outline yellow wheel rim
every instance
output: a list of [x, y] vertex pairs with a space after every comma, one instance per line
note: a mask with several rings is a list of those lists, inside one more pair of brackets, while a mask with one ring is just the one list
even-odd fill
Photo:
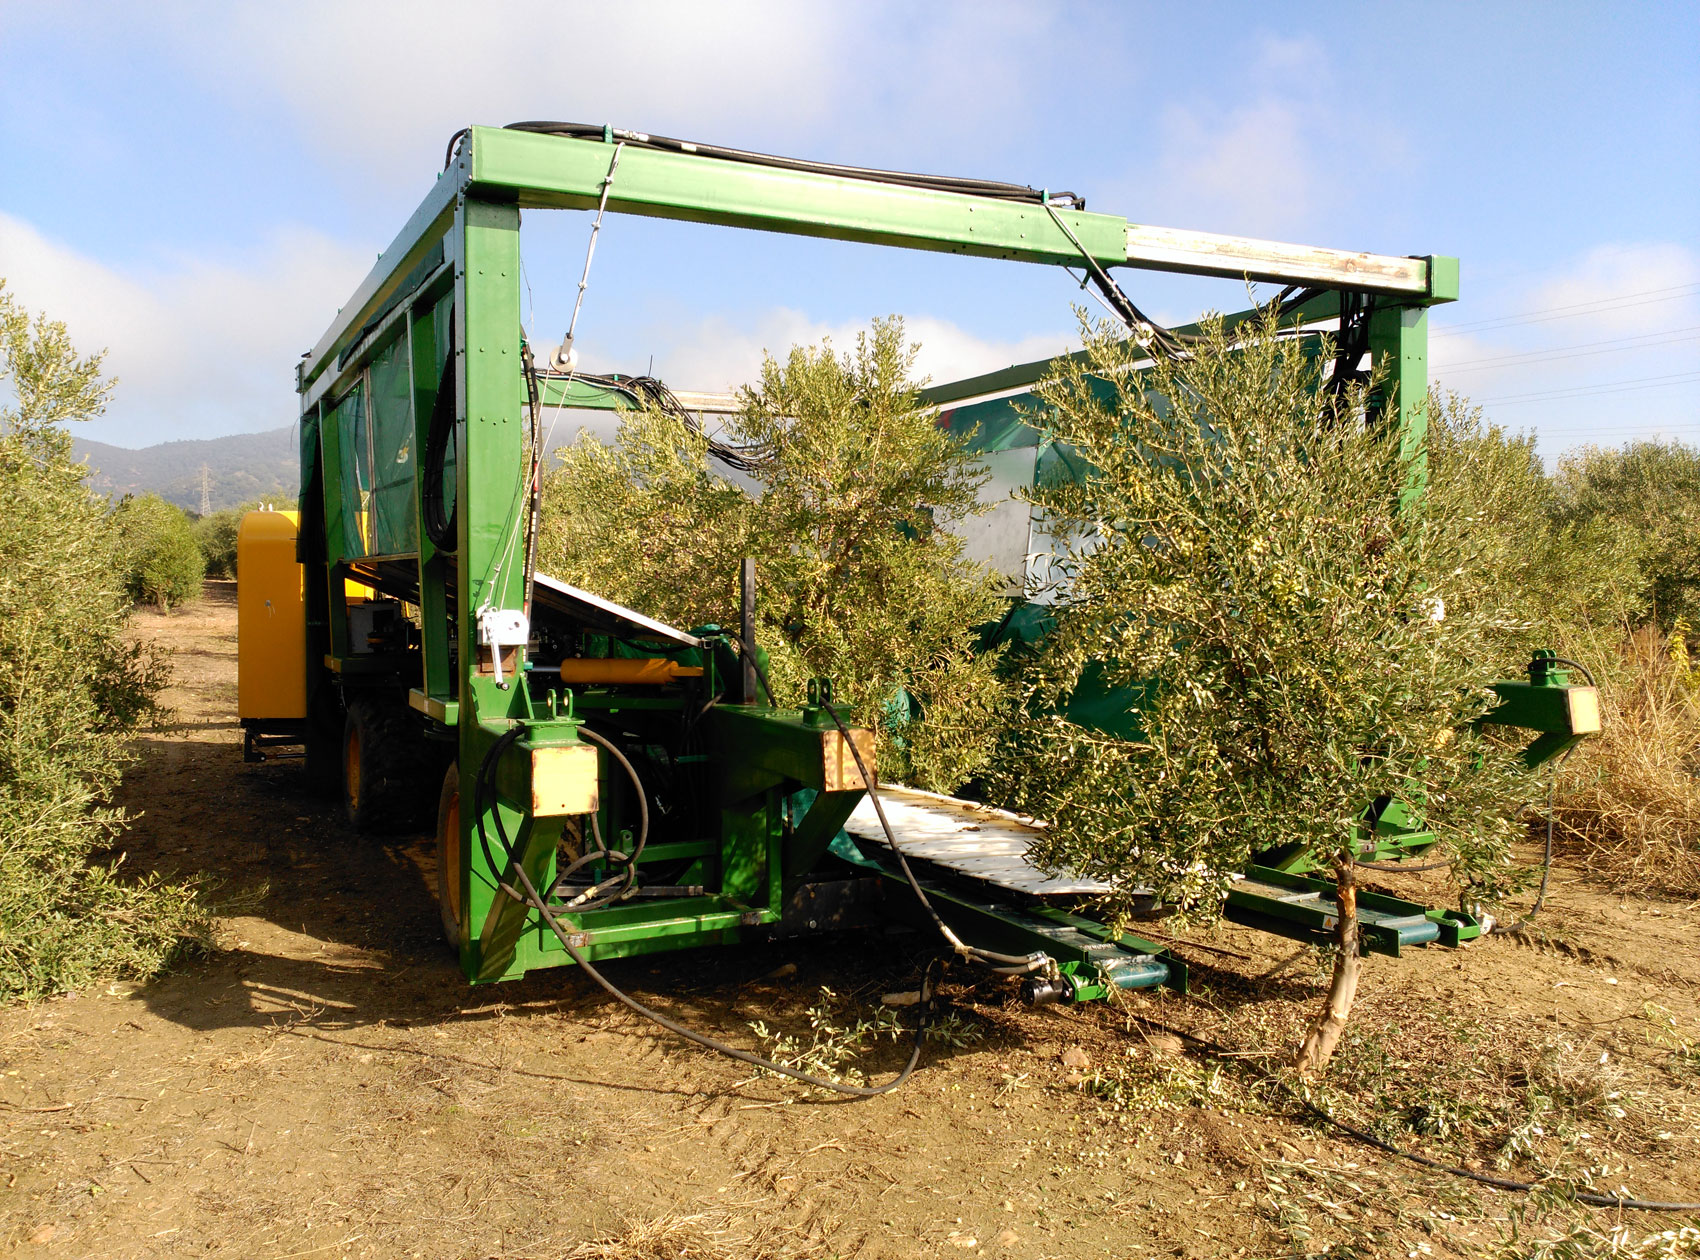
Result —
[[360, 771], [360, 733], [356, 726], [350, 732], [346, 742], [345, 761], [345, 780], [351, 808], [358, 810], [360, 803], [361, 776]]
[[440, 889], [440, 894], [453, 919], [458, 923], [460, 919], [460, 893], [458, 875], [460, 868], [459, 854], [460, 836], [460, 798], [458, 792], [451, 799], [444, 816], [443, 833], [438, 836], [438, 843], [442, 847], [445, 859], [442, 864], [444, 887]]

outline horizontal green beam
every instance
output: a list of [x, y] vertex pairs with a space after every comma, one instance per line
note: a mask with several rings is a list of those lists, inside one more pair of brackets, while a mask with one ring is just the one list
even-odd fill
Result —
[[[1075, 239], [1059, 228], [1049, 209], [1039, 204], [630, 145], [622, 149], [607, 209], [619, 213], [1045, 264], [1078, 265], [1082, 247], [1101, 267], [1123, 266], [1394, 294], [1423, 305], [1457, 297], [1457, 261], [1450, 258], [1399, 258], [1130, 224], [1120, 216], [1056, 207]], [[445, 172], [300, 366], [298, 387], [312, 402], [330, 383], [325, 370], [384, 306], [447, 230], [460, 196], [472, 195], [532, 208], [593, 208], [600, 200], [615, 148], [607, 142], [477, 126]]]
[[[1041, 204], [927, 189], [627, 145], [622, 150], [607, 205], [612, 212], [1030, 262], [1080, 264], [1080, 252]], [[517, 200], [522, 208], [590, 209], [598, 205], [615, 147], [605, 142], [475, 126], [462, 153], [469, 154], [469, 191], [477, 195]], [[1058, 213], [1098, 263], [1109, 266], [1126, 262], [1126, 218], [1059, 208]]]
[[742, 800], [785, 780], [821, 792], [841, 785], [826, 782], [826, 746], [838, 733], [805, 723], [800, 711], [756, 706], [721, 704], [710, 709], [703, 721], [708, 747], [714, 749], [722, 769], [720, 787], [724, 801]]

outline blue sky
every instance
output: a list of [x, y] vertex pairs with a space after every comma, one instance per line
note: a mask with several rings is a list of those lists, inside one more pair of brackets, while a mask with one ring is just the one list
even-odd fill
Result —
[[[1400, 254], [1452, 253], [1463, 259], [1463, 300], [1435, 312], [1434, 374], [1512, 427], [1536, 429], [1545, 452], [1659, 434], [1700, 441], [1700, 5], [1583, 5], [695, 4], [87, 4], [0, 0], [0, 273], [25, 302], [67, 320], [80, 346], [107, 348], [121, 388], [110, 412], [82, 432], [123, 446], [276, 427], [294, 420], [291, 371], [428, 188], [455, 127], [533, 117], [589, 121], [830, 160], [1014, 180], [1084, 193], [1091, 207], [1145, 222]], [[1077, 292], [1057, 270], [612, 217], [600, 242], [578, 341], [588, 368], [657, 371], [682, 388], [722, 388], [749, 377], [763, 352], [829, 334], [841, 341], [874, 316], [901, 312], [923, 344], [923, 367], [940, 380], [1042, 355], [1069, 345]], [[564, 332], [589, 227], [586, 214], [528, 215], [523, 245], [539, 343]], [[1245, 305], [1243, 285], [1124, 271], [1123, 288], [1165, 320]]]

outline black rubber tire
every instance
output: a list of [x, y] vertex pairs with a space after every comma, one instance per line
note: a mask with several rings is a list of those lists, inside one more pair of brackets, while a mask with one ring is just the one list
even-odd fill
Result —
[[462, 940], [459, 909], [460, 893], [460, 873], [462, 865], [460, 823], [460, 790], [458, 766], [451, 763], [444, 776], [438, 802], [437, 825], [437, 891], [442, 932], [449, 949], [458, 957]]
[[423, 829], [428, 820], [429, 768], [433, 763], [417, 716], [403, 704], [375, 697], [361, 697], [350, 702], [342, 742], [343, 799], [347, 819], [357, 832], [371, 836]]

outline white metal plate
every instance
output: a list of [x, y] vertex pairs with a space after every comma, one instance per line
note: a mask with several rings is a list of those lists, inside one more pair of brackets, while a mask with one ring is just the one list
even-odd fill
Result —
[[[881, 785], [878, 792], [897, 842], [906, 857], [924, 860], [994, 886], [1031, 895], [1088, 895], [1110, 891], [1108, 882], [1070, 875], [1048, 876], [1026, 858], [1027, 850], [1044, 825], [1034, 819], [970, 802], [893, 785]], [[846, 831], [858, 842], [888, 847], [872, 802], [864, 796], [846, 824]]]

